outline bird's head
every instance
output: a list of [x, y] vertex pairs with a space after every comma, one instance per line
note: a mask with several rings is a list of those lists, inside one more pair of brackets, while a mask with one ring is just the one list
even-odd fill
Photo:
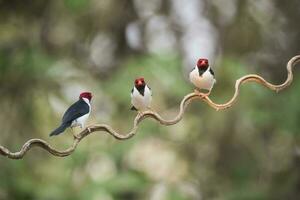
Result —
[[146, 84], [144, 78], [142, 77], [140, 78], [135, 79], [135, 80], [134, 84], [136, 88], [141, 88], [145, 87]]
[[208, 59], [202, 58], [200, 58], [197, 63], [197, 66], [199, 70], [206, 70], [209, 66], [209, 64]]
[[92, 98], [92, 93], [88, 92], [82, 92], [79, 97], [80, 99], [85, 98], [89, 100], [90, 102]]

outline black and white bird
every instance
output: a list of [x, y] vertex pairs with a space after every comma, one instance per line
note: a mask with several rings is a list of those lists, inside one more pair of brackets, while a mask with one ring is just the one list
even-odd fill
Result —
[[132, 105], [131, 110], [135, 110], [141, 112], [151, 109], [150, 105], [152, 100], [152, 94], [151, 89], [145, 82], [144, 78], [142, 76], [141, 78], [137, 78], [134, 82], [134, 86], [131, 91], [131, 103]]
[[[203, 96], [208, 96], [210, 93], [213, 87], [216, 82], [213, 71], [209, 65], [209, 63], [207, 59], [202, 58], [198, 60], [197, 64], [194, 69], [190, 72], [189, 77], [190, 81], [196, 86], [195, 93], [196, 93]], [[203, 89], [208, 91], [208, 93], [202, 93], [198, 90], [202, 90]]]
[[[91, 107], [90, 103], [92, 98], [92, 94], [89, 92], [84, 92], [80, 94], [79, 99], [79, 100], [70, 106], [64, 114], [62, 120], [61, 125], [53, 131], [50, 134], [50, 136], [58, 135], [65, 131], [66, 128], [70, 127], [72, 128], [78, 126], [81, 128], [85, 128], [85, 123], [89, 116], [91, 111]], [[74, 133], [72, 134], [76, 137]]]

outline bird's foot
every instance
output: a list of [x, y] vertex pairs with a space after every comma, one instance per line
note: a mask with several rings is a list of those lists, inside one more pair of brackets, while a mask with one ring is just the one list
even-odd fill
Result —
[[79, 136], [73, 132], [73, 135], [74, 139], [80, 139], [80, 136]]
[[73, 128], [75, 127], [71, 127], [72, 132], [74, 139], [79, 139], [79, 136], [77, 136]]
[[92, 131], [90, 127], [87, 127], [88, 132], [91, 133], [92, 133]]
[[137, 117], [141, 117], [143, 115], [143, 111], [138, 110], [137, 112], [137, 114], [138, 112]]
[[194, 88], [194, 92], [197, 96], [198, 95], [201, 93], [199, 90], [195, 89]]
[[196, 89], [195, 88], [194, 93], [202, 98], [205, 98], [209, 96], [211, 92], [212, 91], [210, 91], [206, 93], [200, 92], [200, 91]]

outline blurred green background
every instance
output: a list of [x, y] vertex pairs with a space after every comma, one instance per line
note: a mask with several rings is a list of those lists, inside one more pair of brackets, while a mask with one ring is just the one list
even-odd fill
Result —
[[[73, 142], [70, 130], [58, 137], [49, 138], [48, 133], [57, 126], [65, 109], [76, 100], [81, 91], [90, 91], [94, 94], [92, 114], [88, 124], [107, 123], [123, 133], [129, 131], [136, 113], [130, 111], [130, 92], [135, 77], [144, 76], [153, 91], [153, 108], [167, 118], [175, 117], [182, 97], [194, 89], [187, 78], [198, 57], [208, 57], [216, 75], [217, 83], [211, 95], [214, 101], [221, 103], [232, 97], [235, 79], [249, 73], [258, 73], [273, 83], [282, 83], [286, 77], [285, 63], [293, 56], [300, 53], [300, 0], [266, 0], [262, 1], [244, 0], [188, 0], [121, 0], [31, 0], [27, 1], [9, 0], [0, 0], [0, 144], [16, 152], [29, 138], [42, 138], [61, 150], [66, 148]], [[255, 84], [244, 85], [238, 101], [230, 110], [217, 112], [202, 102], [195, 102], [188, 108], [183, 120], [175, 126], [164, 127], [152, 120], [147, 120], [142, 123], [136, 136], [126, 141], [118, 141], [103, 132], [93, 134], [81, 142], [77, 149], [70, 157], [56, 158], [39, 148], [34, 148], [21, 160], [10, 160], [0, 156], [0, 200], [24, 199], [49, 200], [55, 199], [130, 200], [140, 199], [153, 200], [193, 200], [212, 199], [216, 200], [267, 199], [298, 199], [300, 195], [300, 92], [300, 75], [296, 72], [294, 81], [290, 88], [278, 94]]]

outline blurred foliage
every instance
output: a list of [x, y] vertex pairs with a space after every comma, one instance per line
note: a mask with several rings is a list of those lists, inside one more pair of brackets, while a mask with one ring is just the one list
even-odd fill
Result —
[[[209, 55], [217, 78], [217, 83], [211, 95], [216, 102], [224, 102], [232, 97], [235, 80], [246, 74], [257, 73], [274, 83], [281, 83], [286, 77], [285, 65], [289, 58], [299, 53], [300, 33], [299, 25], [300, 5], [298, 0], [284, 1], [228, 1], [225, 5], [222, 1], [193, 0], [187, 5], [176, 7], [182, 0], [169, 1], [161, 0], [150, 1], [132, 0], [121, 1], [113, 0], [57, 0], [49, 1], [33, 0], [26, 2], [0, 0], [0, 122], [1, 131], [0, 144], [14, 151], [18, 150], [25, 141], [33, 137], [45, 139], [59, 149], [67, 148], [71, 143], [71, 129], [59, 137], [48, 138], [49, 132], [57, 125], [64, 110], [77, 99], [82, 89], [94, 92], [92, 116], [88, 123], [107, 123], [124, 133], [130, 129], [135, 113], [130, 111], [130, 91], [135, 78], [143, 75], [153, 91], [153, 108], [166, 117], [176, 116], [181, 98], [194, 89], [187, 79], [192, 60], [188, 50], [198, 56]], [[31, 150], [23, 160], [13, 161], [0, 156], [0, 199], [37, 199], [41, 200], [60, 199], [99, 199], [103, 200], [122, 199], [178, 200], [199, 199], [297, 199], [300, 195], [300, 137], [299, 133], [300, 109], [298, 102], [300, 98], [300, 77], [295, 72], [295, 80], [289, 89], [276, 94], [256, 84], [243, 85], [238, 101], [231, 109], [218, 112], [201, 102], [192, 103], [180, 124], [165, 128], [152, 120], [143, 121], [136, 136], [127, 141], [117, 141], [110, 136], [102, 133], [89, 136], [70, 157], [56, 158], [38, 148]], [[194, 38], [200, 35], [204, 42], [200, 46]], [[184, 35], [195, 27], [201, 28], [192, 34]], [[201, 34], [207, 30], [214, 31], [203, 38]], [[195, 15], [197, 20], [189, 21]], [[190, 44], [186, 38], [193, 39]], [[211, 49], [212, 54], [205, 54]]]

